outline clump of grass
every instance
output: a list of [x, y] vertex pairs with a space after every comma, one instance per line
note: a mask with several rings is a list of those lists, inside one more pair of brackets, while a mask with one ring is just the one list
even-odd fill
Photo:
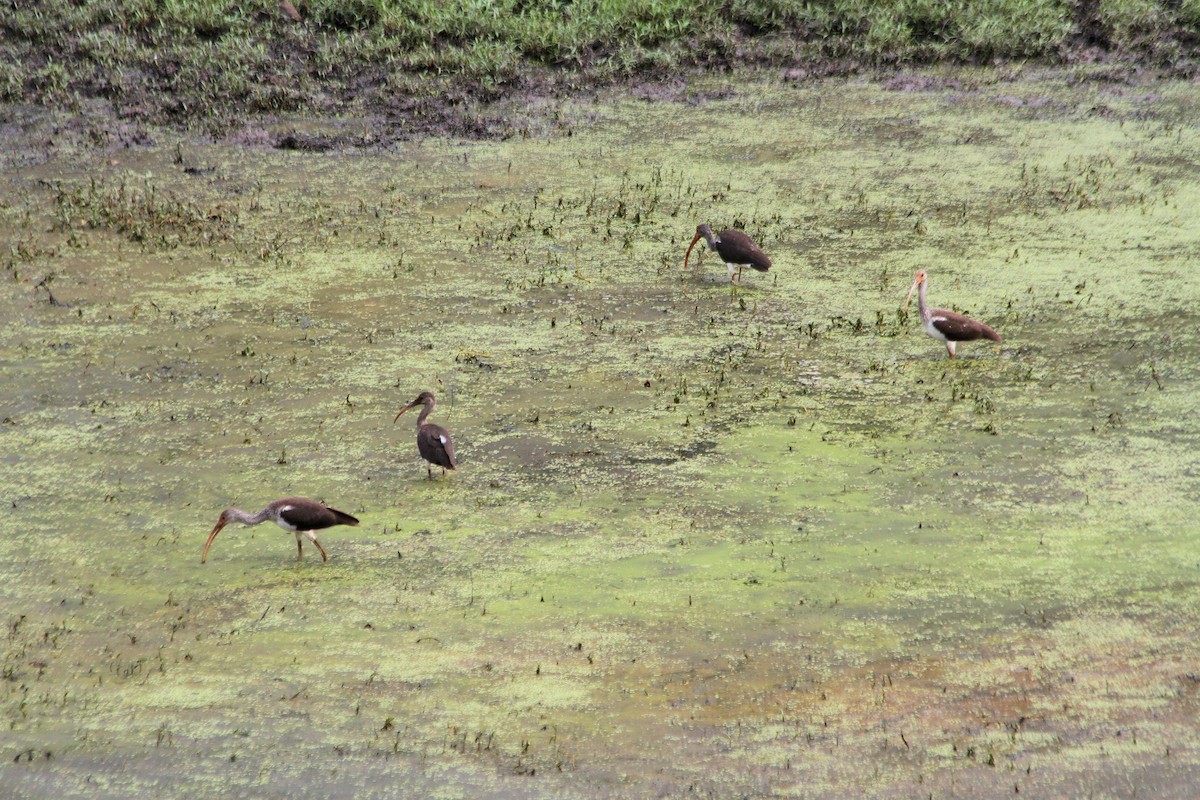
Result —
[[110, 98], [120, 111], [178, 122], [227, 119], [232, 112], [342, 111], [359, 106], [400, 106], [421, 96], [489, 100], [516, 88], [568, 88], [746, 64], [789, 66], [801, 62], [833, 63], [839, 70], [937, 61], [976, 62], [1006, 59], [1070, 60], [1076, 52], [1101, 50], [1185, 72], [1193, 69], [1199, 45], [1200, 0], [985, 0], [969, 3], [913, 0], [580, 0], [570, 3], [505, 0], [483, 3], [446, 3], [439, 0], [313, 0], [295, 3], [304, 18], [297, 24], [269, 2], [249, 4], [223, 0], [100, 0], [85, 4], [52, 0], [35, 4], [7, 4], [0, 12], [0, 60], [11, 67], [0, 72], [0, 100], [70, 106], [83, 98]]
[[115, 231], [138, 243], [170, 248], [182, 243], [206, 244], [229, 239], [231, 226], [236, 225], [236, 213], [225, 207], [207, 208], [169, 192], [159, 191], [152, 182], [140, 187], [121, 180], [115, 184], [93, 180], [84, 186], [59, 188], [55, 198], [58, 226], [73, 233], [77, 227]]

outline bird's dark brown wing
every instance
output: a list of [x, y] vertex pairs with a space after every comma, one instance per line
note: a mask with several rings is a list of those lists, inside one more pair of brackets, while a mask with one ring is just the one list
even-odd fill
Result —
[[277, 502], [280, 508], [279, 517], [299, 531], [320, 530], [338, 525], [348, 525], [355, 526], [359, 524], [359, 520], [348, 514], [304, 498], [286, 498]]
[[454, 448], [450, 433], [444, 428], [438, 425], [430, 423], [424, 425], [418, 430], [417, 441], [419, 454], [427, 461], [450, 470], [456, 469]]
[[336, 509], [328, 508], [327, 510], [337, 517], [337, 521], [335, 524], [341, 525], [354, 526], [359, 526], [359, 520], [351, 515], [345, 513]]
[[725, 263], [750, 266], [759, 271], [767, 271], [772, 265], [770, 258], [758, 247], [750, 237], [740, 231], [730, 229], [722, 231], [718, 236], [720, 240], [717, 244], [716, 251]]
[[971, 341], [984, 338], [998, 342], [1002, 339], [999, 334], [989, 326], [958, 313], [942, 309], [935, 309], [932, 314], [931, 324], [949, 341]]

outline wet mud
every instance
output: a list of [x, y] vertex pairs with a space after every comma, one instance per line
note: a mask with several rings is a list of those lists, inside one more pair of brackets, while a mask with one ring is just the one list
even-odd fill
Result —
[[[1068, 81], [1061, 73], [958, 71], [803, 83], [755, 74], [697, 83], [675, 100], [617, 94], [563, 104], [553, 135], [485, 142], [436, 138], [372, 149], [300, 135], [289, 150], [271, 138], [187, 139], [163, 131], [134, 146], [10, 135], [0, 213], [5, 269], [0, 339], [4, 642], [0, 787], [10, 797], [241, 796], [618, 797], [675, 796], [1190, 796], [1198, 776], [1196, 649], [1200, 345], [1197, 322], [1198, 89], [1185, 81], [1134, 85]], [[201, 566], [203, 540], [226, 505], [255, 510], [289, 493], [320, 499], [363, 520], [320, 536], [332, 559], [295, 561], [292, 536], [270, 525], [227, 528]], [[930, 301], [992, 324], [1004, 341], [963, 344], [955, 361], [900, 308], [916, 268], [928, 270]], [[680, 266], [697, 223], [747, 230], [776, 263], [734, 288], [712, 252]], [[460, 469], [428, 481], [404, 404], [425, 388], [440, 398], [433, 420], [454, 432]]]

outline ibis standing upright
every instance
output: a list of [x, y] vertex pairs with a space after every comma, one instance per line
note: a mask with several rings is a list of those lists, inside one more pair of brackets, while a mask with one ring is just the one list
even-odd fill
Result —
[[714, 250], [726, 265], [729, 273], [731, 283], [739, 283], [744, 267], [749, 266], [758, 271], [767, 272], [772, 265], [771, 260], [748, 235], [738, 230], [726, 229], [715, 235], [708, 224], [702, 224], [697, 227], [695, 235], [685, 255], [684, 268], [686, 270], [691, 251], [696, 244], [703, 238], [710, 250]]
[[922, 325], [927, 334], [944, 342], [952, 360], [955, 355], [956, 343], [964, 341], [972, 341], [984, 338], [997, 342], [1001, 342], [1001, 336], [991, 327], [961, 314], [943, 309], [929, 307], [926, 298], [927, 275], [924, 269], [920, 269], [916, 273], [903, 307], [907, 309], [914, 291], [918, 291], [918, 301], [919, 313]]
[[269, 520], [295, 535], [298, 551], [298, 560], [302, 562], [302, 534], [307, 536], [321, 554], [323, 561], [328, 561], [327, 553], [316, 537], [316, 531], [340, 525], [358, 526], [359, 520], [348, 514], [326, 506], [320, 502], [298, 497], [287, 497], [273, 502], [255, 515], [232, 507], [222, 512], [204, 546], [201, 563], [205, 563], [212, 543], [222, 529], [230, 522], [238, 522], [248, 525], [256, 525]]
[[452, 470], [456, 469], [455, 451], [449, 431], [440, 425], [425, 422], [427, 418], [436, 408], [436, 398], [430, 391], [423, 391], [411, 402], [399, 411], [394, 419], [394, 423], [408, 410], [414, 406], [421, 405], [423, 409], [417, 419], [417, 445], [420, 455], [427, 463], [427, 476], [432, 479], [432, 466], [436, 465], [441, 467], [443, 476], [447, 469]]

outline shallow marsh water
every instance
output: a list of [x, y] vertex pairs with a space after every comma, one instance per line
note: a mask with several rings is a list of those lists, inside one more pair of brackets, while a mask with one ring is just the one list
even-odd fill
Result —
[[[13, 149], [7, 157], [0, 225], [10, 244], [1, 336], [5, 534], [0, 540], [5, 616], [3, 793], [17, 797], [184, 796], [342, 797], [675, 796], [1189, 796], [1200, 775], [1195, 734], [1200, 352], [1197, 88], [1187, 84], [1114, 85], [1031, 73], [959, 72], [791, 87], [765, 77], [695, 86], [664, 102], [616, 97], [561, 108], [562, 135], [489, 143], [422, 141], [386, 152], [294, 153], [169, 138], [137, 150]], [[226, 504], [254, 510], [287, 493], [319, 498], [363, 520], [322, 534], [331, 562], [294, 561], [292, 537], [272, 526], [226, 528], [201, 567], [202, 540]], [[954, 362], [899, 309], [916, 268], [930, 271], [930, 300], [994, 324], [1004, 344], [965, 344]], [[777, 264], [733, 289], [711, 253], [679, 268], [699, 221], [750, 231]], [[426, 481], [408, 417], [391, 417], [423, 388], [439, 394], [438, 421], [454, 431], [462, 468], [444, 479]]]

